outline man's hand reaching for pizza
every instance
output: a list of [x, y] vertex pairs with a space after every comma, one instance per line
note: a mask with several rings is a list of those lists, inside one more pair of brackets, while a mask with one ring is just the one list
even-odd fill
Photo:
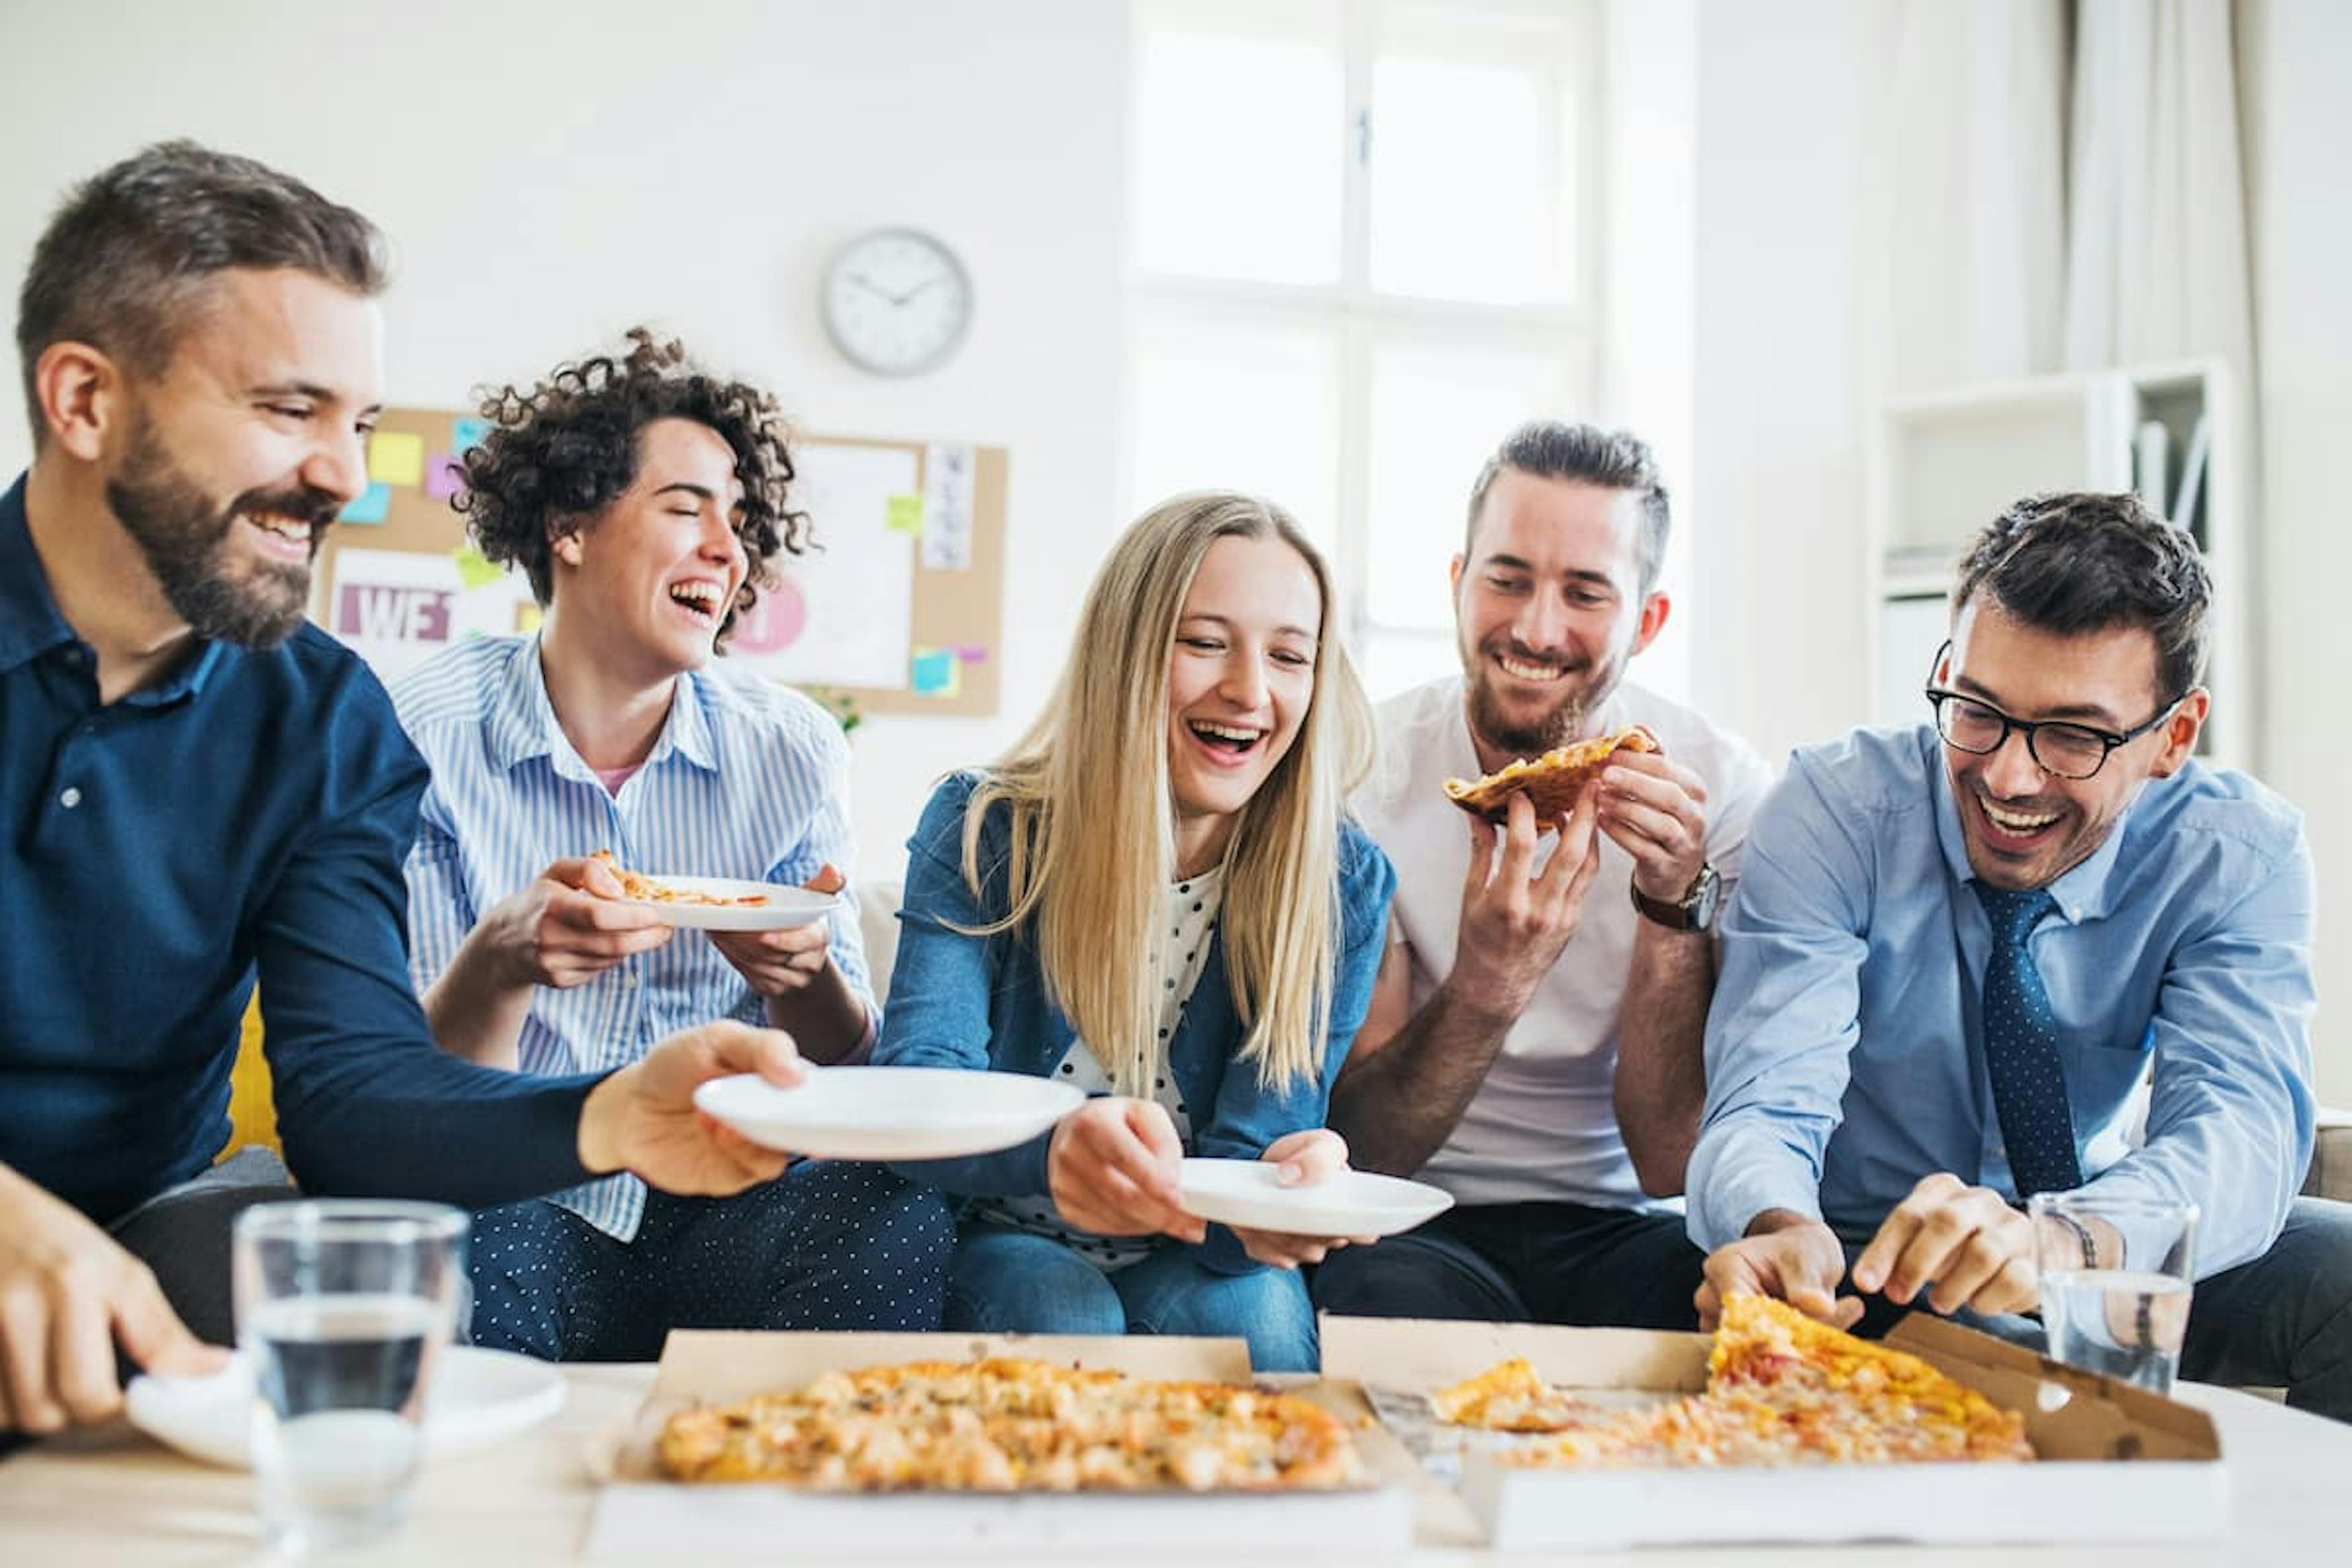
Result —
[[1724, 1299], [1734, 1294], [1759, 1294], [1782, 1300], [1812, 1318], [1842, 1329], [1851, 1329], [1861, 1318], [1864, 1305], [1859, 1298], [1836, 1293], [1846, 1271], [1843, 1249], [1835, 1234], [1822, 1221], [1783, 1210], [1773, 1210], [1756, 1217], [1744, 1238], [1718, 1248], [1704, 1261], [1704, 1281], [1694, 1296], [1702, 1331], [1712, 1331], [1719, 1321]]
[[1940, 1173], [1925, 1177], [1887, 1217], [1853, 1268], [1853, 1281], [1858, 1289], [1881, 1293], [1897, 1304], [1911, 1305], [1925, 1292], [1925, 1304], [1942, 1315], [1966, 1309], [1983, 1315], [2031, 1310], [2039, 1301], [2035, 1241], [2031, 1220], [1991, 1189], [1967, 1185], [1956, 1175]]

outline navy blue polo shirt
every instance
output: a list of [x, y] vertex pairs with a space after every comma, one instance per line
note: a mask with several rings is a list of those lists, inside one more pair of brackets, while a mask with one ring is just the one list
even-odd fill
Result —
[[374, 675], [352, 653], [310, 624], [268, 653], [205, 643], [162, 683], [102, 706], [91, 652], [60, 615], [29, 536], [21, 477], [0, 500], [0, 1161], [102, 1222], [205, 1168], [226, 1141], [229, 1074], [247, 1004], [258, 976], [281, 1139], [295, 1178], [311, 1192], [439, 1198], [478, 1206], [558, 1190], [585, 1177], [575, 1155], [578, 1111], [593, 1078], [530, 1079], [474, 1067], [434, 1047], [405, 964], [404, 860], [427, 774]]

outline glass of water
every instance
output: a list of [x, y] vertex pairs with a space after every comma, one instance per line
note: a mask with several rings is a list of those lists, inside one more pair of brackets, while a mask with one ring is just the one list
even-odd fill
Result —
[[274, 1547], [291, 1551], [353, 1544], [383, 1536], [401, 1521], [421, 1454], [425, 1396], [441, 1350], [453, 1337], [465, 1275], [466, 1213], [436, 1204], [352, 1200], [268, 1204], [245, 1210], [235, 1225], [232, 1268], [238, 1346], [255, 1371], [254, 1458], [263, 1525]]
[[2110, 1375], [2161, 1394], [2169, 1394], [2176, 1373], [2192, 1299], [2193, 1238], [2200, 1210], [2193, 1204], [2102, 1194], [2088, 1188], [2035, 1194], [2028, 1205], [2036, 1234], [2042, 1316], [2053, 1356], [2068, 1364]]

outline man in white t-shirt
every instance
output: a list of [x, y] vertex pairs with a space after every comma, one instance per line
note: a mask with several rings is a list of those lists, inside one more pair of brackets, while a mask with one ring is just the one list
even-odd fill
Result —
[[[1678, 1195], [1704, 1102], [1703, 1027], [1717, 973], [1714, 922], [1770, 770], [1750, 748], [1687, 708], [1623, 681], [1627, 663], [1654, 641], [1670, 610], [1657, 584], [1670, 520], [1651, 452], [1631, 435], [1540, 422], [1515, 431], [1486, 465], [1472, 493], [1466, 542], [1452, 569], [1464, 672], [1403, 693], [1381, 706], [1381, 763], [1354, 806], [1398, 870], [1390, 948], [1369, 1015], [1333, 1093], [1329, 1117], [1360, 1167], [1421, 1178], [1452, 1192], [1457, 1206], [1414, 1232], [1335, 1254], [1318, 1270], [1315, 1296], [1323, 1310], [1358, 1314], [1692, 1329], [1703, 1255], [1685, 1239]], [[1657, 735], [1660, 753], [1622, 752], [1567, 816], [1542, 821], [1522, 794], [1499, 828], [1465, 816], [1442, 784], [1638, 722]]]

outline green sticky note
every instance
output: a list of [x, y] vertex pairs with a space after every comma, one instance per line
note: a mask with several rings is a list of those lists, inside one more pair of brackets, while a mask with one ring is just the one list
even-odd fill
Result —
[[488, 560], [473, 543], [467, 542], [452, 551], [452, 558], [457, 569], [464, 587], [469, 590], [483, 588], [499, 581], [504, 576], [504, 568]]
[[888, 497], [887, 503], [885, 524], [887, 531], [919, 536], [922, 531], [923, 498], [917, 494], [900, 494]]
[[368, 449], [370, 479], [389, 485], [415, 487], [424, 480], [425, 444], [420, 435], [380, 430], [371, 438]]

